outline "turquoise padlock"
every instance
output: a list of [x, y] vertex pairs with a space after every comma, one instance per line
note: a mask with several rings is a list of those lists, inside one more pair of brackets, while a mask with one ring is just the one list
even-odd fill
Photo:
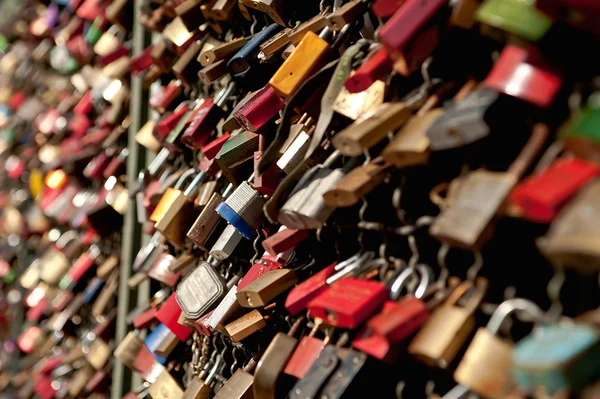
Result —
[[543, 387], [547, 393], [551, 395], [563, 391], [575, 394], [582, 390], [589, 383], [600, 377], [600, 334], [594, 327], [580, 325], [561, 325], [537, 326], [532, 333], [517, 344], [513, 356], [513, 374], [519, 386], [531, 394], [539, 387]]

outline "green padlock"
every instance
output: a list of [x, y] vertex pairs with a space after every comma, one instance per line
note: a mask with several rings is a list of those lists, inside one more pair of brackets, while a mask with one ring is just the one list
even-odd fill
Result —
[[104, 32], [104, 28], [106, 25], [106, 20], [102, 17], [97, 17], [87, 31], [85, 35], [85, 40], [88, 45], [92, 46], [96, 44]]
[[477, 11], [476, 18], [482, 25], [481, 30], [483, 34], [495, 36], [494, 29], [499, 29], [531, 41], [536, 41], [543, 37], [552, 25], [551, 19], [537, 10], [535, 6], [535, 0], [486, 0]]
[[580, 158], [596, 162], [600, 162], [600, 102], [596, 103], [589, 100], [585, 107], [573, 117], [571, 121], [560, 131], [559, 135], [563, 141], [565, 150], [572, 153]]

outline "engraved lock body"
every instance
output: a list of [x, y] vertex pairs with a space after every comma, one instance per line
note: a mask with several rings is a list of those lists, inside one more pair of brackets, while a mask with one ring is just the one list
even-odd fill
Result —
[[278, 269], [282, 267], [282, 264], [270, 259], [264, 257], [257, 262], [249, 269], [241, 280], [238, 285], [238, 291], [244, 288], [248, 285], [264, 275], [270, 271]]
[[599, 170], [596, 164], [576, 158], [566, 158], [555, 161], [545, 170], [540, 173], [526, 179], [513, 190], [510, 197], [511, 203], [519, 209], [523, 218], [540, 223], [548, 223], [552, 222], [562, 207], [587, 183], [598, 175]]
[[537, 388], [543, 388], [548, 394], [553, 395], [559, 392], [568, 392], [577, 395], [585, 386], [598, 378], [600, 369], [592, 359], [597, 358], [600, 348], [600, 342], [598, 332], [594, 327], [578, 324], [538, 325], [531, 334], [516, 344], [512, 359], [513, 373], [519, 387], [528, 394], [532, 394]]
[[205, 249], [208, 241], [219, 224], [221, 220], [220, 216], [216, 211], [216, 207], [223, 202], [223, 198], [220, 193], [215, 192], [207, 203], [198, 217], [194, 222], [187, 233], [187, 237], [195, 244]]
[[458, 246], [471, 249], [479, 247], [487, 241], [493, 231], [492, 221], [521, 176], [537, 154], [545, 142], [548, 134], [548, 127], [541, 124], [534, 125], [532, 134], [516, 159], [511, 165], [508, 172], [492, 172], [480, 170], [471, 173], [460, 181], [457, 192], [448, 206], [439, 215], [430, 228], [430, 234], [442, 241]]
[[543, 37], [550, 28], [552, 24], [552, 20], [547, 16], [538, 11], [535, 7], [534, 2], [530, 1], [523, 2], [515, 0], [502, 1], [494, 0], [485, 0], [475, 14], [476, 20], [482, 24], [481, 32], [485, 34], [497, 38], [503, 39], [508, 34], [524, 38], [530, 41], [536, 41]]
[[168, 253], [161, 253], [153, 263], [147, 273], [148, 277], [149, 277], [166, 285], [174, 288], [181, 277], [181, 273], [175, 273], [170, 270], [170, 265], [175, 261], [175, 257]]
[[253, 390], [255, 398], [270, 399], [275, 399], [277, 391], [279, 376], [284, 370], [285, 366], [296, 347], [298, 343], [298, 339], [294, 337], [304, 319], [299, 318], [291, 327], [287, 334], [281, 332], [277, 333], [265, 351], [257, 365], [254, 378]]
[[180, 305], [182, 310], [186, 316], [191, 319], [198, 319], [216, 306], [219, 301], [223, 299], [227, 292], [227, 287], [225, 282], [219, 273], [207, 262], [201, 262], [189, 275], [185, 277], [177, 287], [177, 301]]
[[242, 307], [253, 308], [266, 306], [269, 303], [276, 297], [290, 288], [299, 280], [294, 271], [289, 269], [277, 269], [269, 271], [238, 291], [237, 295], [238, 301]]
[[[546, 108], [550, 106], [562, 84], [562, 80], [558, 71], [548, 66], [548, 62], [535, 50], [526, 50], [509, 44], [504, 49], [484, 82], [485, 86], [496, 90], [500, 92], [520, 99], [542, 108]], [[525, 79], [520, 71], [528, 69], [528, 74]]]
[[226, 325], [225, 330], [232, 340], [234, 342], [239, 342], [265, 327], [266, 327], [266, 322], [264, 316], [257, 310], [255, 309]]
[[505, 318], [515, 311], [524, 311], [535, 320], [542, 316], [542, 312], [534, 303], [527, 300], [518, 298], [508, 300], [500, 304], [492, 316], [486, 328], [479, 328], [454, 374], [455, 379], [458, 383], [466, 386], [480, 395], [487, 398], [503, 398], [514, 391], [516, 387], [511, 374], [512, 368], [513, 346], [510, 342], [498, 337], [498, 333]]
[[408, 0], [398, 9], [379, 31], [378, 36], [380, 41], [386, 49], [390, 57], [394, 62], [394, 69], [404, 76], [410, 75], [431, 53], [438, 45], [440, 34], [440, 29], [435, 18], [441, 15], [447, 7], [447, 2], [440, 0], [423, 1], [417, 0]]
[[244, 180], [226, 200], [217, 206], [216, 211], [222, 218], [235, 227], [244, 238], [251, 240], [256, 236], [256, 230], [265, 218], [263, 209], [266, 199], [255, 190]]
[[308, 308], [312, 316], [320, 318], [326, 321], [326, 323], [339, 327], [346, 328], [354, 328], [358, 326], [383, 304], [388, 295], [387, 288], [382, 283], [354, 278], [347, 278], [336, 282], [319, 294], [308, 304]]
[[247, 130], [253, 132], [257, 132], [270, 120], [282, 110], [285, 104], [284, 102], [269, 84], [253, 94], [254, 95], [238, 109], [234, 111], [233, 116], [242, 127]]
[[[430, 365], [442, 368], [447, 368], [453, 360], [473, 330], [475, 323], [473, 314], [485, 294], [487, 287], [487, 280], [479, 277], [475, 283], [474, 291], [463, 308], [455, 305], [465, 291], [459, 288], [454, 292], [450, 296], [440, 308], [436, 309], [409, 345], [408, 352], [419, 359]], [[461, 284], [470, 284], [470, 282], [465, 282]]]
[[377, 108], [372, 112], [365, 115], [356, 121], [347, 128], [336, 134], [332, 140], [333, 146], [344, 155], [351, 156], [358, 156], [363, 154], [364, 150], [372, 147], [378, 143], [386, 137], [389, 131], [396, 130], [406, 122], [412, 114], [412, 108], [404, 103], [384, 103]]
[[573, 268], [586, 272], [596, 270], [600, 267], [599, 254], [597, 250], [598, 235], [596, 222], [600, 214], [597, 210], [597, 199], [600, 194], [600, 180], [594, 179], [583, 188], [578, 195], [567, 204], [564, 209], [559, 212], [545, 236], [538, 239], [537, 244], [542, 254], [557, 266]]
[[329, 43], [313, 32], [308, 31], [289, 57], [284, 62], [270, 80], [269, 83], [279, 95], [285, 98], [291, 97], [298, 89], [305, 80], [316, 70], [330, 48]]
[[178, 248], [182, 248], [185, 244], [186, 233], [190, 228], [193, 222], [199, 213], [194, 207], [192, 196], [202, 182], [206, 177], [205, 172], [199, 172], [194, 178], [184, 192], [179, 191], [175, 193], [173, 200], [166, 211], [155, 225], [156, 229], [163, 234], [168, 241]]

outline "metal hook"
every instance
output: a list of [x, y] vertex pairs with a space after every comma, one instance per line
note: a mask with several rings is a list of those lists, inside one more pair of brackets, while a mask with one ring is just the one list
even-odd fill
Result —
[[[366, 210], [369, 204], [365, 197], [362, 197], [362, 203], [361, 207], [359, 211], [359, 218], [360, 222], [365, 222], [365, 218], [364, 217]], [[361, 251], [361, 252], [365, 252], [366, 250], [364, 240], [364, 231], [360, 230], [358, 236], [358, 240]]]
[[253, 14], [252, 17], [253, 21], [251, 25], [250, 30], [251, 35], [254, 35], [255, 33], [255, 29], [258, 23], [258, 21], [255, 14]]
[[408, 235], [408, 241], [409, 247], [412, 253], [412, 255], [408, 263], [409, 268], [415, 268], [419, 260], [419, 253], [418, 248], [416, 244], [416, 240], [413, 234], [409, 234], [411, 235]]
[[474, 282], [479, 273], [483, 265], [483, 259], [482, 255], [480, 251], [476, 251], [475, 253], [474, 251], [474, 262], [469, 268], [467, 271], [467, 279]]
[[450, 248], [448, 244], [443, 244], [440, 248], [437, 255], [437, 261], [440, 268], [440, 275], [438, 281], [440, 284], [441, 288], [445, 288], [449, 274], [449, 270], [448, 270], [446, 262], [446, 258]]
[[552, 320], [557, 320], [562, 312], [563, 307], [560, 298], [560, 293], [564, 284], [566, 280], [566, 276], [565, 272], [563, 268], [557, 268], [554, 275], [550, 280], [547, 286], [547, 295], [551, 301], [551, 305], [548, 311], [548, 317]]

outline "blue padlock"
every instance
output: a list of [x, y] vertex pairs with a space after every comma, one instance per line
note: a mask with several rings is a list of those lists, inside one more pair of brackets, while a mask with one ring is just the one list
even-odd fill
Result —
[[247, 239], [251, 240], [256, 237], [256, 230], [265, 219], [263, 208], [266, 200], [262, 195], [252, 188], [248, 182], [243, 181], [228, 198], [217, 206], [216, 211], [219, 215], [238, 230], [239, 233]]
[[259, 46], [267, 40], [283, 29], [283, 27], [277, 23], [273, 23], [256, 34], [228, 61], [227, 66], [235, 77], [243, 76], [248, 72], [253, 64], [258, 62], [258, 54], [260, 50]]
[[540, 386], [550, 395], [563, 391], [575, 394], [582, 390], [589, 383], [600, 377], [600, 333], [594, 328], [589, 326], [560, 324], [562, 325], [549, 325], [537, 327], [532, 333], [517, 344], [513, 356], [513, 373], [518, 384], [531, 395]]
[[144, 343], [157, 361], [163, 365], [167, 362], [167, 358], [156, 354], [156, 350], [160, 344], [171, 332], [168, 327], [161, 323], [148, 335], [144, 341]]

